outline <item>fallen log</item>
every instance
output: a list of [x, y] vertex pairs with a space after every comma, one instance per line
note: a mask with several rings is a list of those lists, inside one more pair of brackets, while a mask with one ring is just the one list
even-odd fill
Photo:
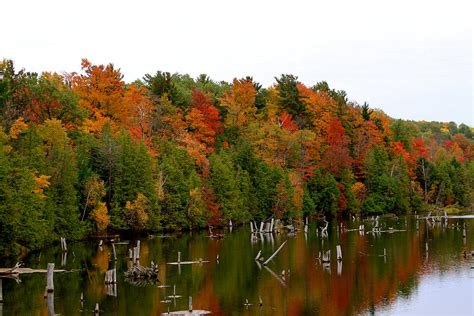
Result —
[[[20, 274], [39, 273], [47, 273], [48, 269], [42, 269], [22, 268], [18, 268], [12, 271], [12, 269], [10, 268], [0, 268], [0, 276], [4, 276]], [[66, 272], [66, 270], [62, 269], [55, 269], [54, 272]]]

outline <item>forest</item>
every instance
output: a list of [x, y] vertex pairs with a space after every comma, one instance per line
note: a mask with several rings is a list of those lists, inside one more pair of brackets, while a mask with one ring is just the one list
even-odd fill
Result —
[[295, 75], [281, 74], [268, 89], [249, 77], [217, 82], [203, 74], [194, 79], [189, 75], [159, 71], [145, 74], [141, 80], [126, 84], [120, 69], [112, 65], [95, 65], [83, 58], [80, 73], [35, 73], [16, 69], [11, 59], [0, 62], [0, 256], [16, 256], [44, 246], [63, 237], [73, 240], [115, 232], [150, 233], [224, 225], [230, 220], [236, 224], [273, 217], [287, 219], [308, 216], [347, 217], [352, 215], [411, 214], [433, 210], [471, 209], [474, 204], [474, 130], [465, 124], [394, 119], [375, 107], [349, 100], [345, 91], [332, 88], [324, 80], [307, 87]]

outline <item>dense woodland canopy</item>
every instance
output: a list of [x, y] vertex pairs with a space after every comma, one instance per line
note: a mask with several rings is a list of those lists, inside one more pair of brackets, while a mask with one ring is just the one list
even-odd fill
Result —
[[321, 214], [343, 216], [355, 214], [411, 213], [429, 208], [449, 206], [460, 208], [472, 207], [474, 199], [474, 146], [473, 129], [464, 124], [397, 120], [368, 105], [349, 101], [345, 91], [333, 89], [324, 81], [311, 86], [304, 85], [293, 75], [282, 74], [271, 87], [265, 88], [251, 77], [217, 82], [203, 74], [197, 77], [158, 71], [130, 84], [125, 83], [120, 70], [113, 65], [94, 65], [84, 58], [81, 73], [31, 73], [24, 70], [16, 71], [11, 60], [0, 61], [0, 69], [4, 74], [0, 86], [0, 255], [16, 255], [27, 249], [36, 249], [61, 236], [73, 239], [112, 231], [152, 232], [224, 224], [230, 219], [235, 223], [256, 219], [300, 217]]

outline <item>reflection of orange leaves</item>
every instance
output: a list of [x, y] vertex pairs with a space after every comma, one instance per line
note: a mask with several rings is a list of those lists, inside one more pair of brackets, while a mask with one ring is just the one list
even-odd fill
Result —
[[193, 301], [193, 305], [194, 309], [199, 309], [212, 311], [212, 315], [222, 315], [223, 311], [221, 310], [220, 301], [216, 295], [214, 291], [213, 280], [209, 277], [205, 277], [202, 285], [199, 290], [195, 295]]
[[92, 263], [97, 266], [98, 270], [102, 273], [103, 273], [109, 269], [109, 258], [108, 253], [106, 247], [103, 246], [104, 249], [102, 251], [98, 250], [96, 254], [92, 259]]
[[304, 312], [305, 302], [303, 297], [292, 297], [292, 298], [288, 303], [288, 308], [287, 315], [300, 315], [304, 314]]

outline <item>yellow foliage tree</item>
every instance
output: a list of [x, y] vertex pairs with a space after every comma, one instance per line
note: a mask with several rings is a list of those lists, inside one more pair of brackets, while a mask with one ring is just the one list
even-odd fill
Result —
[[104, 231], [108, 226], [110, 222], [110, 217], [109, 217], [107, 208], [105, 203], [101, 202], [100, 201], [96, 207], [95, 207], [91, 213], [91, 217], [96, 223], [96, 224], [98, 231]]
[[145, 229], [147, 225], [149, 218], [150, 208], [148, 199], [141, 193], [138, 193], [137, 198], [133, 202], [127, 201], [125, 206], [127, 222], [133, 230], [139, 231]]
[[49, 187], [50, 184], [49, 179], [52, 177], [50, 176], [45, 175], [42, 175], [38, 176], [34, 176], [35, 183], [35, 187], [33, 190], [34, 193], [39, 195], [42, 199], [46, 198], [47, 197], [43, 194], [43, 190]]
[[106, 194], [105, 184], [103, 180], [96, 176], [91, 176], [86, 182], [84, 186], [84, 193], [86, 197], [85, 205], [82, 216], [82, 220], [84, 219], [85, 213], [88, 207], [92, 208], [97, 207], [101, 200]]
[[226, 93], [223, 98], [220, 99], [222, 106], [227, 109], [227, 114], [225, 120], [225, 126], [237, 128], [239, 129], [248, 124], [250, 120], [255, 117], [256, 109], [255, 105], [256, 91], [253, 85], [252, 81], [243, 79], [240, 80], [234, 79], [230, 94]]
[[22, 117], [21, 117], [17, 119], [12, 126], [9, 132], [9, 135], [11, 139], [17, 139], [20, 133], [21, 133], [27, 129], [28, 129], [28, 125], [24, 122], [24, 118]]

